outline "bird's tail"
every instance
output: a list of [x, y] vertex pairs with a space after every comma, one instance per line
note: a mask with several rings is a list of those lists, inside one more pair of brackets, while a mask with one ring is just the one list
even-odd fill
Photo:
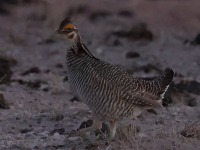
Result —
[[158, 78], [154, 81], [157, 82], [160, 86], [160, 90], [158, 94], [163, 98], [165, 93], [167, 90], [170, 84], [171, 83], [174, 76], [174, 71], [172, 69], [168, 68], [167, 68], [161, 77]]

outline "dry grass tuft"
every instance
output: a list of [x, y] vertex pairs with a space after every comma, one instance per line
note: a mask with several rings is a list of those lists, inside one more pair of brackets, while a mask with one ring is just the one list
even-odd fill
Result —
[[9, 109], [9, 105], [4, 97], [2, 93], [0, 93], [0, 109]]
[[183, 135], [185, 137], [189, 137], [200, 138], [200, 121], [197, 121], [189, 125], [186, 125], [184, 129], [183, 130], [182, 132], [181, 130], [181, 135]]
[[128, 140], [132, 140], [132, 139], [136, 134], [140, 132], [140, 127], [136, 126], [133, 125], [135, 124], [130, 124], [127, 126], [122, 126], [118, 128], [117, 127], [117, 131], [116, 135], [117, 139], [122, 140], [126, 140], [124, 141]]

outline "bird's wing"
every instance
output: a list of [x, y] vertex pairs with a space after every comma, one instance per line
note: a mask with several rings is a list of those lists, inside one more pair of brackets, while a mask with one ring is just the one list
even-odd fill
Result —
[[[100, 86], [106, 86], [111, 88], [111, 90], [115, 91], [115, 94], [118, 95], [119, 95], [120, 99], [124, 100], [128, 103], [141, 106], [148, 106], [156, 108], [161, 107], [163, 106], [157, 101], [156, 100], [160, 99], [156, 96], [150, 93], [144, 91], [144, 92], [128, 90], [122, 89], [124, 88], [115, 82], [112, 82], [108, 80], [104, 79], [106, 78], [101, 78], [94, 70], [93, 73], [93, 81]], [[102, 85], [102, 84], [106, 84], [107, 85]]]
[[[141, 92], [142, 91], [134, 91], [134, 89], [130, 88], [125, 88], [123, 87], [121, 82], [112, 82], [112, 81], [107, 79], [106, 77], [101, 75], [102, 74], [102, 69], [97, 68], [97, 66], [95, 66], [95, 63], [91, 63], [92, 68], [91, 66], [93, 77], [93, 81], [94, 81], [101, 86], [103, 86], [100, 84], [106, 84], [106, 86], [112, 87], [116, 94], [119, 94], [119, 97], [123, 100], [124, 100], [128, 103], [136, 105], [143, 106], [157, 107], [162, 107], [162, 105], [157, 101], [155, 101], [159, 99], [160, 98], [152, 94], [145, 91]], [[109, 63], [107, 67], [110, 67], [111, 72], [112, 70], [112, 68], [110, 64]], [[114, 79], [114, 76], [113, 77]]]
[[127, 101], [128, 103], [137, 105], [142, 106], [150, 106], [156, 108], [164, 107], [161, 105], [163, 104], [161, 104], [157, 101], [155, 101], [159, 98], [149, 93], [145, 92], [135, 92], [127, 91], [129, 92], [124, 92], [123, 97], [123, 99]]

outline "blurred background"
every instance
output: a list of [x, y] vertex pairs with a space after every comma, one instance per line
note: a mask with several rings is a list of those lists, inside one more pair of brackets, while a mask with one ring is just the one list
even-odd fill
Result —
[[[168, 149], [199, 149], [198, 144], [200, 136], [200, 123], [195, 121], [200, 120], [200, 104], [199, 100], [200, 90], [200, 12], [199, 10], [200, 1], [180, 0], [111, 0], [107, 1], [89, 0], [4, 0], [0, 0], [0, 136], [0, 149], [95, 149], [100, 146], [89, 141], [83, 143], [79, 138], [75, 139], [68, 137], [67, 133], [78, 128], [82, 121], [89, 119], [91, 113], [86, 106], [74, 97], [65, 79], [65, 55], [69, 46], [66, 40], [55, 32], [62, 20], [68, 17], [72, 17], [84, 41], [91, 52], [100, 59], [123, 68], [135, 76], [150, 79], [160, 75], [168, 67], [173, 69], [177, 73], [174, 80], [162, 104], [166, 107], [162, 110], [158, 110], [158, 115], [146, 113], [144, 115], [146, 119], [136, 121], [136, 125], [140, 126], [141, 130], [138, 136], [133, 140], [132, 149], [159, 149], [163, 148]], [[114, 149], [128, 149], [126, 144], [121, 144], [113, 142], [110, 146]], [[92, 143], [94, 147], [90, 147]]]

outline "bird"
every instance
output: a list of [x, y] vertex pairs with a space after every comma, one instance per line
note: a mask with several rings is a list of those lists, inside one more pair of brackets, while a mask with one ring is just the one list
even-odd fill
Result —
[[65, 36], [67, 40], [70, 45], [66, 52], [66, 70], [67, 74], [68, 82], [72, 90], [89, 108], [92, 112], [93, 116], [93, 123], [91, 127], [85, 128], [76, 132], [82, 134], [94, 131], [102, 127], [102, 123], [107, 122], [111, 125], [109, 126], [110, 132], [110, 137], [115, 137], [117, 127], [119, 122], [124, 119], [131, 119], [140, 115], [143, 111], [154, 108], [162, 108], [162, 100], [164, 95], [173, 79], [174, 73], [173, 69], [167, 68], [162, 75], [153, 80], [149, 81], [139, 78], [137, 78], [127, 72], [121, 68], [101, 60], [93, 55], [87, 47], [83, 41], [76, 26], [71, 18], [65, 18], [61, 23], [58, 29], [57, 28], [57, 33]]

